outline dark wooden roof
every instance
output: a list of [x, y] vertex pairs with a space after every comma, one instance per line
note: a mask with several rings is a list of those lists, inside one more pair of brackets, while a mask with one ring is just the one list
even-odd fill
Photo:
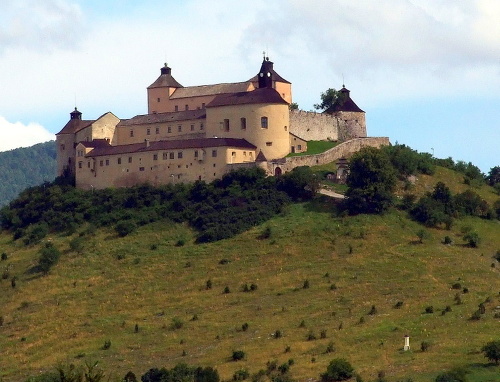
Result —
[[95, 157], [144, 152], [166, 150], [176, 150], [194, 148], [192, 149], [201, 148], [230, 147], [255, 150], [257, 146], [255, 146], [244, 139], [228, 138], [203, 138], [201, 139], [169, 140], [138, 143], [126, 145], [99, 147], [96, 148], [86, 155], [88, 157]]
[[248, 92], [242, 92], [220, 95], [214, 98], [206, 107], [212, 107], [232, 105], [253, 104], [288, 104], [275, 89], [269, 88], [259, 88]]
[[151, 84], [148, 88], [148, 89], [152, 88], [171, 87], [178, 88], [182, 88], [183, 86], [178, 82], [175, 79], [171, 74], [171, 68], [169, 68], [166, 63], [165, 66], [161, 68], [161, 74], [154, 83]]
[[[273, 82], [274, 81], [281, 82], [290, 84], [290, 82], [285, 79], [278, 74], [274, 69], [274, 63], [270, 61], [269, 62], [269, 58], [264, 58], [261, 68], [259, 72], [269, 71], [272, 75]], [[257, 82], [259, 81], [259, 77], [258, 72], [255, 76], [248, 80], [251, 82]]]
[[340, 111], [349, 112], [365, 112], [361, 109], [360, 109], [350, 97], [350, 91], [344, 87], [340, 91], [342, 95], [343, 101], [335, 104], [323, 112], [327, 114], [333, 114]]
[[266, 162], [267, 160], [267, 159], [263, 153], [264, 152], [260, 151], [259, 152], [256, 158], [256, 162]]
[[206, 119], [206, 111], [202, 109], [198, 110], [188, 110], [175, 112], [157, 113], [152, 114], [138, 115], [130, 119], [122, 120], [119, 122], [117, 126], [129, 126], [160, 123], [165, 123], [179, 121], [199, 119]]

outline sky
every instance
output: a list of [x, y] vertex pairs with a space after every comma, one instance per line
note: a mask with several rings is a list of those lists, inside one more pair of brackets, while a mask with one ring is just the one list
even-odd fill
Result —
[[388, 136], [392, 142], [405, 144], [419, 151], [432, 153], [437, 157], [472, 162], [486, 173], [500, 161], [500, 1], [494, 0], [133, 0], [2, 0], [0, 4], [0, 152], [53, 139], [69, 119], [69, 114], [76, 105], [86, 119], [95, 119], [109, 110], [121, 119], [147, 113], [146, 89], [159, 75], [165, 61], [172, 69], [172, 75], [184, 86], [246, 81], [258, 72], [265, 51], [279, 74], [293, 84], [293, 100], [304, 110], [313, 110], [313, 104], [320, 102], [320, 94], [329, 88], [340, 89], [344, 82], [358, 106], [366, 112], [368, 136]]

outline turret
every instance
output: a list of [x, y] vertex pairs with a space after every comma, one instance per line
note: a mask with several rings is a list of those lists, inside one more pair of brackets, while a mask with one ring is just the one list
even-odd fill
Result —
[[259, 88], [272, 88], [273, 86], [273, 73], [274, 71], [273, 66], [273, 62], [269, 61], [269, 57], [265, 57], [262, 63], [258, 76], [258, 80]]
[[76, 107], [75, 106], [74, 112], [73, 110], [70, 114], [70, 119], [73, 120], [81, 120], [82, 118], [82, 113], [78, 111]]

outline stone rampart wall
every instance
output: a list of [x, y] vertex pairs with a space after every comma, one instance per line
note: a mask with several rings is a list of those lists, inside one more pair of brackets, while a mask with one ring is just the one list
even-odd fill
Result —
[[338, 122], [336, 117], [332, 115], [299, 110], [290, 111], [290, 132], [307, 141], [312, 140], [316, 141], [321, 140], [328, 140], [337, 141], [339, 136], [338, 129]]
[[272, 175], [276, 174], [276, 170], [278, 166], [282, 173], [290, 171], [295, 167], [304, 166], [311, 166], [320, 165], [333, 162], [343, 157], [348, 157], [365, 147], [374, 147], [378, 148], [390, 144], [389, 137], [370, 137], [366, 138], [356, 138], [342, 143], [320, 154], [289, 157], [267, 162], [267, 170], [268, 174]]

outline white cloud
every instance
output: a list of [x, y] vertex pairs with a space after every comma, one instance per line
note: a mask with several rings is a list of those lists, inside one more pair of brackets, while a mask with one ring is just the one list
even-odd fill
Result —
[[0, 151], [5, 151], [20, 147], [28, 147], [38, 143], [56, 139], [54, 135], [48, 131], [42, 126], [36, 123], [30, 123], [26, 125], [19, 122], [12, 123], [6, 120], [4, 117], [0, 116]]
[[0, 54], [10, 48], [15, 49], [23, 48], [43, 52], [50, 51], [56, 48], [70, 48], [78, 43], [83, 27], [83, 16], [79, 6], [72, 2], [64, 0], [3, 0], [0, 4]]

